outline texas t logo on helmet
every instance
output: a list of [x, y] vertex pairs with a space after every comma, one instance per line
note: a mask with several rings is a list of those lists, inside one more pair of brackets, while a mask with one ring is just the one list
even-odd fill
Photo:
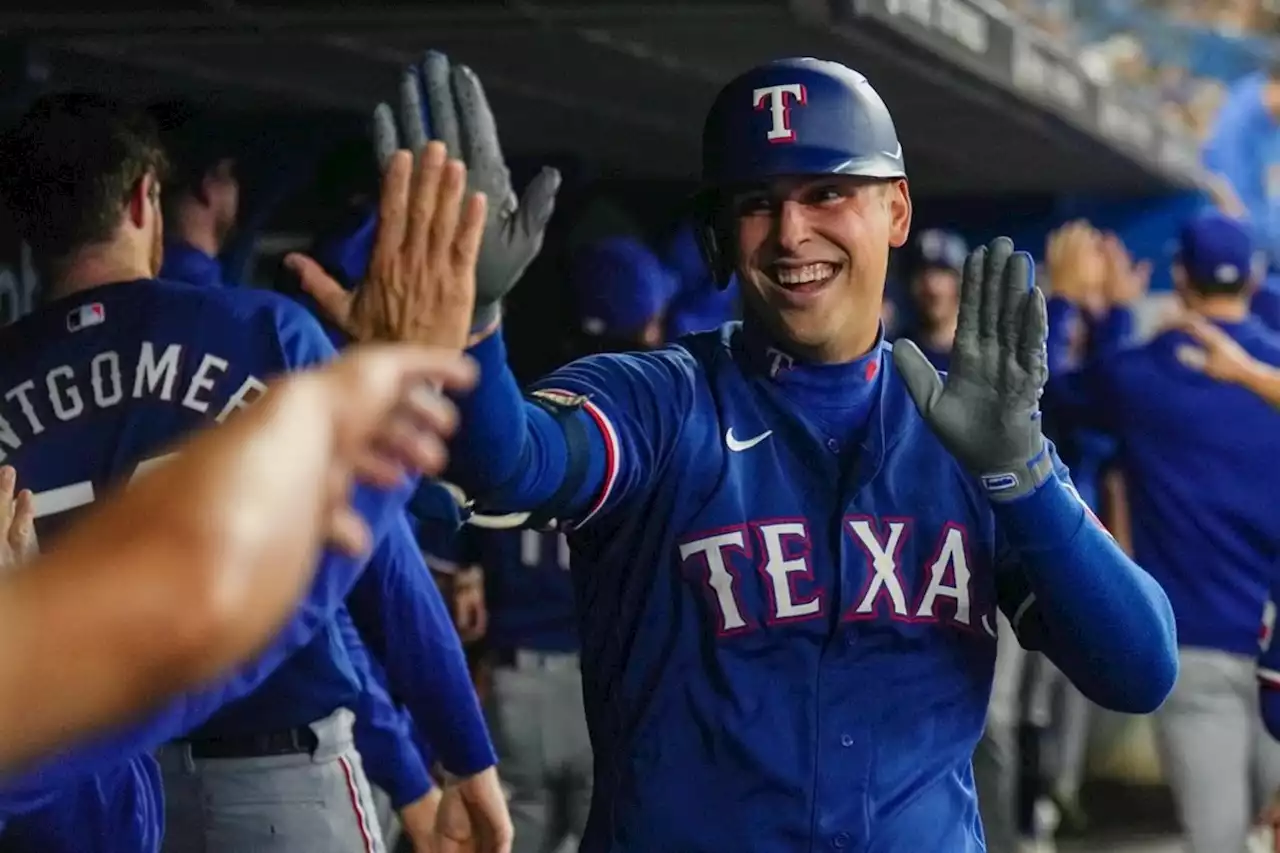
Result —
[[772, 125], [767, 134], [767, 139], [772, 143], [793, 142], [797, 137], [790, 123], [790, 111], [792, 103], [804, 106], [807, 102], [807, 93], [804, 84], [793, 83], [755, 88], [752, 96], [755, 109], [760, 110], [768, 109], [771, 115]]
[[[770, 62], [746, 71], [728, 82], [714, 100], [703, 127], [701, 186], [691, 203], [699, 242], [715, 281], [724, 288], [734, 273], [731, 255], [721, 250], [731, 238], [724, 200], [736, 187], [765, 185], [777, 178], [825, 175], [842, 175], [874, 180], [896, 180], [906, 178], [904, 155], [889, 110], [864, 75], [839, 63], [808, 57], [797, 57]], [[768, 129], [761, 113], [769, 111]]]

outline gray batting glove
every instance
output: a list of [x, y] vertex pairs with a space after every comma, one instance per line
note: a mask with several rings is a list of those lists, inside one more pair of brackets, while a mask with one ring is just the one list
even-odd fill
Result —
[[494, 118], [478, 76], [466, 66], [452, 65], [443, 53], [428, 51], [421, 65], [409, 66], [401, 80], [399, 124], [405, 137], [398, 136], [396, 117], [391, 107], [383, 102], [375, 110], [373, 118], [374, 146], [380, 165], [384, 165], [396, 149], [403, 147], [417, 153], [431, 138], [445, 142], [449, 156], [464, 160], [468, 170], [468, 189], [487, 194], [488, 216], [477, 266], [473, 331], [488, 328], [499, 318], [501, 302], [540, 251], [561, 180], [558, 170], [547, 166], [527, 186], [523, 198], [517, 199], [503, 155]]
[[1012, 501], [1031, 493], [1050, 477], [1054, 468], [1041, 429], [1039, 401], [1048, 376], [1046, 345], [1047, 321], [1044, 295], [1034, 284], [1034, 265], [1028, 254], [1014, 251], [1011, 240], [1001, 237], [969, 254], [964, 267], [957, 329], [946, 383], [913, 343], [903, 340], [894, 344], [894, 363], [924, 419], [947, 450], [981, 483], [992, 501]]

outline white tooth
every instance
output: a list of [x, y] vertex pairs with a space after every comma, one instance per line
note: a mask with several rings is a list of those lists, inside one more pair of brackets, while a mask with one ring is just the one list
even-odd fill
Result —
[[834, 265], [823, 262], [807, 265], [803, 267], [790, 269], [779, 269], [778, 274], [779, 281], [785, 284], [801, 284], [821, 280], [828, 277], [834, 273]]

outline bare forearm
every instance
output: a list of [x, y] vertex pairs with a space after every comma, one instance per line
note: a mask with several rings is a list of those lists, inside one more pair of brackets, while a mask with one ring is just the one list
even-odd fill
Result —
[[45, 556], [0, 583], [0, 727], [0, 758], [5, 764], [35, 755], [86, 731], [119, 722], [170, 695], [206, 681], [261, 648], [283, 622], [307, 580], [317, 552], [331, 442], [321, 400], [301, 399], [321, 391], [305, 385], [280, 391], [289, 399], [267, 400], [249, 414], [197, 438], [170, 462], [144, 477], [70, 530]]
[[1263, 399], [1274, 407], [1280, 408], [1280, 371], [1273, 367], [1262, 363], [1257, 363], [1253, 365], [1238, 378], [1238, 383]]

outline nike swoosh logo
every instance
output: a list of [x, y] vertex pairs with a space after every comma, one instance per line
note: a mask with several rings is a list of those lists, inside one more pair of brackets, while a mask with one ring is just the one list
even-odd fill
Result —
[[903, 151], [900, 141], [896, 145], [896, 150], [892, 152], [887, 152], [889, 151], [881, 152], [887, 155], [892, 159], [900, 159], [902, 155]]
[[767, 431], [750, 439], [744, 440], [739, 440], [735, 438], [732, 427], [726, 431], [725, 438], [726, 445], [730, 451], [737, 452], [741, 452], [750, 449], [763, 441], [772, 435], [772, 430]]

